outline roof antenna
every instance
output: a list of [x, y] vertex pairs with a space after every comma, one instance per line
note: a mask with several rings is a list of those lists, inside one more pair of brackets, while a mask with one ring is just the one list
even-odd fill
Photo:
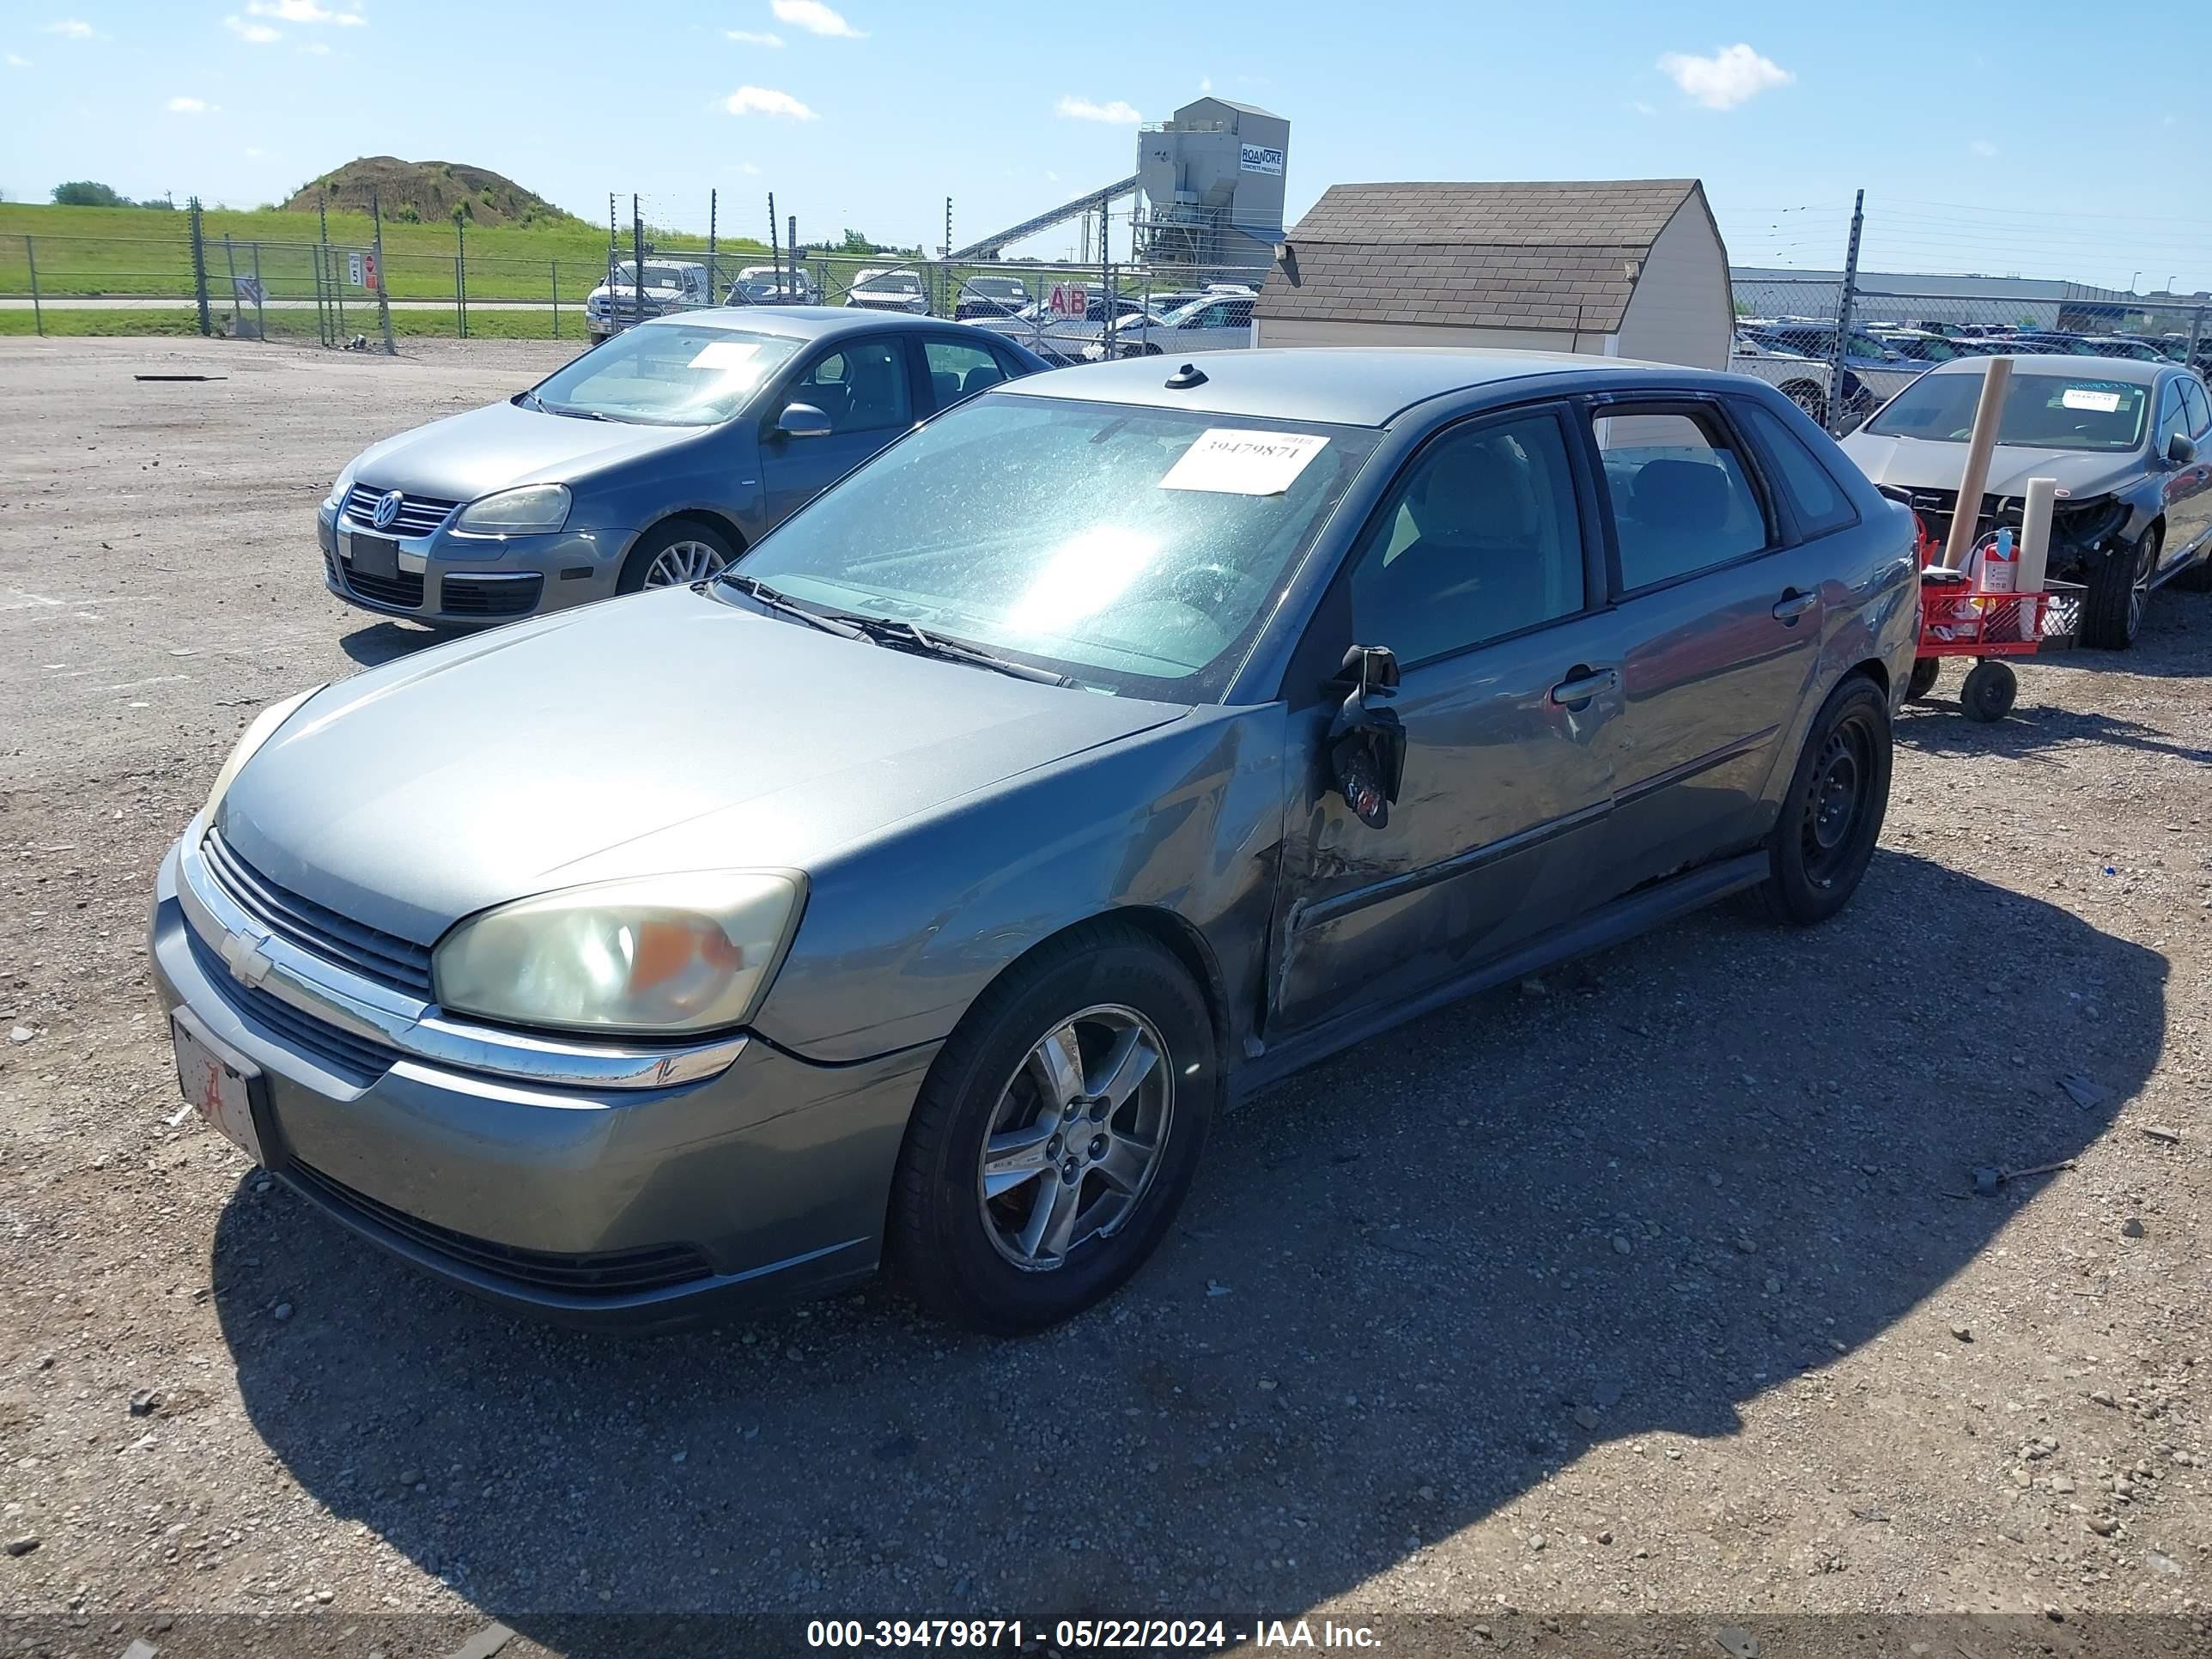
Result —
[[1209, 377], [1194, 364], [1186, 362], [1167, 379], [1164, 384], [1168, 389], [1187, 389], [1207, 383]]

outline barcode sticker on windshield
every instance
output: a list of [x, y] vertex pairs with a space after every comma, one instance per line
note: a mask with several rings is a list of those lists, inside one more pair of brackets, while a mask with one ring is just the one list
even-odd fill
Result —
[[728, 370], [745, 367], [760, 349], [756, 343], [732, 341], [714, 341], [705, 344], [687, 367]]
[[2106, 413], [2117, 412], [2120, 407], [2121, 395], [2118, 392], [2101, 391], [2076, 387], [2069, 387], [2063, 390], [2061, 401], [2063, 408]]
[[1279, 495], [1285, 491], [1329, 441], [1325, 436], [1213, 428], [1201, 434], [1161, 480], [1158, 488], [1263, 496]]

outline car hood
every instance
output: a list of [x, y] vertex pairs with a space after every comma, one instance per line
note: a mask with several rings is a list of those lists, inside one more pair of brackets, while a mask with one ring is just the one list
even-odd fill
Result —
[[356, 481], [380, 489], [398, 489], [445, 500], [469, 501], [493, 490], [538, 482], [574, 482], [580, 476], [698, 440], [708, 428], [623, 423], [558, 416], [501, 402], [431, 423], [372, 446], [356, 460]]
[[[2057, 483], [2063, 498], [2084, 499], [2120, 489], [2139, 474], [2139, 464], [2132, 455], [1998, 445], [1992, 452], [1986, 491], [2000, 496], [2023, 496], [2030, 477], [2051, 477]], [[1905, 488], [1957, 490], [1966, 457], [1967, 445], [1869, 433], [1861, 430], [1841, 440], [1842, 447], [1874, 483]]]
[[531, 893], [642, 873], [735, 867], [809, 868], [903, 820], [1026, 771], [1182, 717], [1184, 708], [1033, 683], [836, 636], [683, 588], [586, 607], [431, 649], [321, 691], [241, 769], [220, 808], [224, 838], [270, 879], [354, 918], [427, 945], [464, 915]]

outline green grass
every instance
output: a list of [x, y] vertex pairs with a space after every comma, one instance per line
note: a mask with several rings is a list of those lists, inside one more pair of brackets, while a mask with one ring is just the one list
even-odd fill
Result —
[[[50, 310], [44, 313], [44, 334], [49, 337], [198, 336], [198, 324], [195, 308], [175, 309]], [[551, 339], [553, 319], [550, 310], [471, 309], [467, 316], [471, 338]], [[452, 312], [394, 312], [393, 331], [400, 338], [452, 338], [457, 336], [457, 319]], [[310, 310], [266, 313], [270, 339], [278, 343], [313, 342], [317, 337], [315, 313]], [[381, 324], [372, 304], [357, 311], [349, 305], [345, 314], [344, 335], [366, 334], [374, 344], [381, 345]], [[38, 332], [33, 312], [0, 310], [0, 337], [31, 336]], [[573, 315], [563, 307], [559, 338], [580, 346], [586, 343], [580, 309]], [[215, 332], [222, 334], [228, 307], [211, 308]]]
[[[0, 203], [0, 294], [28, 295], [33, 250], [41, 294], [56, 296], [191, 296], [192, 279], [187, 212]], [[590, 224], [471, 228], [465, 243], [471, 301], [550, 299], [557, 270], [559, 298], [579, 302], [605, 277], [607, 233]], [[259, 276], [270, 295], [312, 297], [318, 221], [313, 213], [209, 210], [202, 222], [210, 294], [228, 293], [230, 275], [255, 276], [253, 244], [259, 244]], [[383, 238], [387, 287], [393, 299], [450, 299], [454, 289], [457, 240], [453, 226], [386, 222]], [[330, 243], [341, 248], [369, 246], [374, 229], [367, 214], [334, 211], [329, 215]], [[737, 264], [767, 262], [764, 245], [738, 239], [718, 244], [732, 276]], [[648, 242], [670, 255], [703, 253], [704, 239], [647, 231]], [[234, 240], [228, 260], [222, 240]]]

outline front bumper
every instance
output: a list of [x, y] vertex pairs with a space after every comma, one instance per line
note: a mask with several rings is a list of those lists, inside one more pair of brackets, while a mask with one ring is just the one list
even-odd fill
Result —
[[851, 1066], [817, 1066], [752, 1038], [720, 1073], [666, 1088], [625, 1089], [550, 1085], [367, 1047], [234, 978], [179, 896], [182, 842], [162, 863], [151, 922], [150, 956], [162, 1007], [188, 1007], [216, 1041], [258, 1065], [267, 1080], [254, 1120], [271, 1172], [350, 1229], [449, 1283], [519, 1310], [571, 1322], [652, 1328], [833, 1290], [865, 1278], [877, 1267], [894, 1166], [909, 1111], [935, 1045]]
[[623, 555], [632, 536], [628, 531], [571, 527], [555, 533], [461, 537], [443, 527], [421, 537], [400, 538], [397, 580], [357, 574], [350, 560], [350, 538], [355, 531], [374, 535], [325, 501], [317, 510], [317, 531], [326, 586], [334, 595], [363, 610], [454, 628], [486, 627], [612, 596], [617, 590]]

